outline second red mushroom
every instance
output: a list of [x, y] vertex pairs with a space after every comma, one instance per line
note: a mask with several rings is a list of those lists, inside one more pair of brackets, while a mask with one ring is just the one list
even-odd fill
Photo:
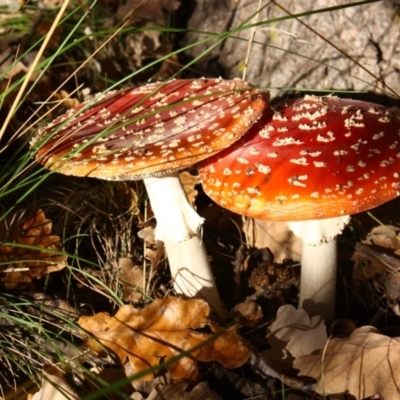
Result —
[[373, 208], [399, 195], [400, 183], [400, 119], [398, 111], [375, 104], [329, 96], [325, 97], [308, 96], [283, 104], [274, 111], [267, 111], [262, 119], [237, 143], [201, 164], [200, 175], [205, 192], [223, 207], [245, 216], [274, 221], [285, 221], [293, 232], [303, 240], [301, 267], [300, 305], [318, 312], [328, 320], [333, 320], [336, 282], [336, 238], [348, 221], [350, 215]]

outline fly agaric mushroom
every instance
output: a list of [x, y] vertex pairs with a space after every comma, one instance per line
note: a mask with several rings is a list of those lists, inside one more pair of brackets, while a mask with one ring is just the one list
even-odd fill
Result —
[[348, 221], [350, 215], [373, 208], [399, 195], [400, 183], [400, 119], [398, 111], [370, 103], [344, 99], [332, 96], [325, 97], [307, 96], [302, 99], [291, 101], [278, 107], [275, 112], [268, 110], [243, 138], [227, 149], [201, 163], [199, 171], [204, 190], [209, 196], [223, 207], [237, 213], [250, 217], [274, 221], [285, 221], [293, 232], [303, 240], [301, 263], [300, 306], [312, 311], [317, 311], [330, 322], [334, 317], [334, 306], [336, 283], [336, 237]]
[[261, 115], [268, 102], [268, 94], [260, 91], [241, 80], [203, 79], [175, 80], [165, 83], [152, 83], [136, 88], [128, 88], [98, 97], [93, 102], [85, 103], [61, 116], [35, 135], [31, 143], [36, 151], [36, 160], [51, 170], [68, 175], [91, 177], [109, 180], [129, 180], [144, 179], [148, 194], [157, 222], [155, 238], [164, 242], [176, 291], [191, 297], [196, 295], [204, 298], [221, 314], [222, 308], [208, 261], [199, 233], [203, 220], [193, 209], [187, 200], [176, 171], [180, 170], [221, 150], [240, 138]]

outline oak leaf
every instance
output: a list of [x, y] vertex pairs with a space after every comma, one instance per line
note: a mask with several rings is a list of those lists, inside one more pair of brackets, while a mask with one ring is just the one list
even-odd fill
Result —
[[316, 355], [302, 355], [294, 361], [294, 367], [300, 370], [300, 375], [314, 377], [317, 381], [316, 391], [323, 395], [347, 392], [354, 396], [359, 400], [378, 394], [385, 400], [396, 400], [400, 398], [400, 337], [392, 338], [381, 334], [374, 327], [366, 326], [355, 330], [348, 338], [335, 338], [328, 341], [324, 349]]
[[[100, 355], [105, 353], [104, 347], [114, 353], [123, 364], [128, 358], [135, 373], [168, 361], [184, 352], [190, 352], [176, 361], [166, 366], [174, 379], [183, 379], [196, 380], [198, 376], [197, 361], [218, 361], [227, 368], [235, 368], [244, 364], [250, 356], [250, 352], [242, 338], [233, 330], [223, 330], [215, 324], [211, 324], [208, 320], [210, 309], [207, 303], [202, 300], [184, 300], [180, 298], [168, 298], [156, 300], [144, 309], [137, 309], [130, 305], [122, 306], [114, 316], [102, 312], [90, 317], [84, 316], [79, 319], [79, 325], [84, 329], [94, 335], [95, 338], [88, 338], [87, 345], [91, 350]], [[215, 334], [195, 331], [194, 329], [204, 328], [207, 324]], [[152, 378], [151, 374], [147, 374], [147, 378]]]
[[293, 376], [295, 372], [292, 367], [294, 359], [303, 355], [309, 354], [324, 347], [327, 340], [326, 329], [323, 319], [319, 316], [309, 317], [305, 310], [301, 309], [297, 309], [291, 305], [283, 305], [278, 310], [276, 320], [269, 326], [267, 337], [271, 348], [262, 353], [264, 360], [270, 368], [282, 375]]
[[285, 348], [290, 352], [292, 356], [296, 358], [302, 355], [309, 354], [316, 350], [323, 348], [327, 340], [326, 329], [323, 319], [319, 316], [309, 317], [307, 313], [304, 309], [297, 309], [291, 305], [283, 305], [278, 310], [276, 320], [268, 327], [268, 337], [270, 342], [277, 339], [285, 343]]

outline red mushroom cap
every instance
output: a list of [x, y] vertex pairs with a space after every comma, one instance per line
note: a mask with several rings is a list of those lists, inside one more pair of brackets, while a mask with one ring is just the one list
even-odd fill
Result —
[[193, 80], [176, 80], [165, 83], [152, 83], [140, 87], [125, 89], [100, 96], [93, 103], [84, 104], [59, 117], [36, 135], [30, 145], [37, 148], [36, 159], [48, 168], [68, 175], [85, 176], [116, 180], [140, 179], [146, 176], [172, 172], [201, 160], [224, 148], [241, 137], [253, 123], [257, 121], [268, 104], [268, 94], [254, 88], [242, 80], [202, 79]]
[[320, 219], [352, 214], [370, 209], [399, 195], [400, 183], [400, 120], [399, 111], [370, 103], [331, 97], [307, 96], [280, 106], [275, 112], [267, 111], [259, 122], [255, 124], [243, 138], [228, 149], [202, 162], [199, 171], [205, 192], [223, 207], [243, 215], [275, 221], [292, 221]]

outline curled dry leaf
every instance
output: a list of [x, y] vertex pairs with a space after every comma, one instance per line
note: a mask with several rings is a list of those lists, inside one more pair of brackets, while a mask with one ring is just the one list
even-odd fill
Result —
[[14, 288], [20, 284], [29, 283], [35, 278], [40, 278], [45, 274], [63, 269], [65, 266], [66, 256], [58, 253], [63, 249], [59, 237], [51, 234], [52, 224], [51, 220], [47, 219], [44, 213], [40, 208], [29, 214], [24, 211], [13, 214], [3, 220], [0, 224], [0, 272], [3, 272], [1, 280], [9, 288]]
[[119, 272], [119, 278], [121, 282], [122, 286], [122, 297], [124, 301], [134, 303], [140, 300], [143, 296], [141, 290], [143, 287], [143, 270], [134, 265], [131, 258], [127, 257], [121, 257], [118, 262]]
[[347, 338], [336, 338], [329, 341], [323, 351], [316, 355], [303, 355], [294, 361], [294, 367], [300, 370], [301, 375], [313, 377], [317, 380], [316, 392], [324, 395], [347, 392], [354, 396], [359, 400], [378, 394], [385, 400], [399, 400], [400, 386], [400, 337], [393, 338], [380, 334], [374, 327], [365, 326], [356, 330]]
[[[214, 333], [218, 330], [217, 335], [195, 331], [194, 329], [205, 327], [209, 323], [208, 319], [210, 308], [204, 300], [184, 300], [180, 298], [157, 299], [144, 309], [137, 309], [130, 305], [122, 306], [112, 318], [108, 313], [100, 313], [90, 317], [81, 317], [78, 322], [81, 327], [96, 337], [87, 339], [87, 344], [90, 349], [99, 355], [104, 354], [105, 347], [116, 355], [123, 364], [128, 358], [135, 373], [151, 367], [157, 368], [159, 364], [190, 350], [190, 355], [181, 358], [167, 367], [173, 379], [182, 379], [197, 380], [198, 374], [197, 361], [218, 361], [227, 368], [235, 368], [244, 364], [250, 356], [250, 352], [243, 339], [232, 330], [222, 331], [214, 323], [211, 327]], [[152, 378], [151, 374], [147, 374], [147, 378]]]
[[364, 278], [369, 279], [379, 274], [385, 274], [390, 273], [398, 269], [400, 263], [396, 256], [400, 255], [400, 246], [399, 231], [397, 227], [387, 225], [384, 225], [373, 228], [367, 236], [367, 239], [360, 243], [357, 243], [355, 251], [351, 259], [356, 262], [356, 279], [360, 279]]
[[363, 242], [367, 244], [372, 244], [378, 246], [382, 248], [394, 250], [396, 254], [400, 254], [400, 231], [398, 227], [390, 225], [380, 225], [373, 228], [368, 234], [366, 239], [367, 240]]
[[145, 253], [146, 260], [150, 262], [152, 272], [153, 271], [159, 271], [164, 269], [164, 263], [166, 255], [165, 252], [165, 248], [162, 242], [155, 239], [155, 227], [150, 225], [138, 231], [138, 237], [143, 240], [144, 240], [146, 244]]
[[76, 98], [70, 96], [72, 95], [68, 93], [68, 92], [64, 90], [60, 90], [59, 92], [55, 92], [53, 95], [55, 100], [59, 100], [61, 104], [62, 105], [67, 108], [69, 108], [78, 107], [80, 103]]
[[237, 313], [242, 316], [241, 323], [245, 326], [251, 327], [259, 324], [263, 317], [263, 314], [261, 306], [255, 302], [251, 301], [242, 302], [237, 304], [233, 307], [232, 312]]
[[180, 179], [189, 201], [192, 205], [194, 205], [196, 196], [197, 196], [198, 192], [195, 188], [196, 185], [200, 183], [199, 177], [192, 174], [188, 171], [184, 171], [180, 173]]

